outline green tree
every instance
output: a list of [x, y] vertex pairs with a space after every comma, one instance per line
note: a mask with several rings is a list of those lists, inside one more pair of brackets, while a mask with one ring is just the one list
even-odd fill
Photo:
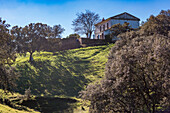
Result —
[[20, 53], [24, 53], [25, 55], [28, 51], [30, 53], [30, 57], [29, 61], [32, 62], [33, 60], [33, 56], [32, 56], [35, 51], [39, 51], [46, 50], [47, 38], [55, 38], [60, 37], [60, 35], [64, 30], [65, 29], [61, 28], [61, 25], [56, 25], [53, 27], [48, 26], [47, 24], [37, 23], [30, 23], [30, 24], [24, 27], [24, 28], [16, 26], [13, 27], [11, 31], [11, 33], [15, 38], [15, 42], [17, 45], [17, 51]]
[[161, 34], [167, 36], [168, 36], [169, 31], [170, 27], [170, 10], [164, 11], [166, 10], [162, 10], [159, 15], [155, 16], [151, 15], [149, 19], [146, 20], [148, 21], [144, 23], [143, 26], [141, 26], [140, 34], [145, 35], [147, 35], [158, 34], [156, 33]]
[[86, 38], [91, 38], [91, 36], [94, 30], [94, 26], [99, 20], [99, 15], [94, 13], [95, 12], [92, 12], [88, 10], [87, 9], [85, 13], [81, 12], [82, 13], [77, 13], [77, 18], [73, 20], [73, 24], [72, 24], [74, 27], [74, 31], [79, 34], [84, 34], [88, 37]]
[[80, 35], [76, 33], [72, 34], [71, 34], [65, 38], [77, 37], [75, 38], [80, 38]]
[[106, 40], [108, 41], [112, 41], [112, 39], [116, 37], [120, 34], [131, 30], [130, 26], [128, 25], [130, 24], [125, 22], [122, 26], [120, 23], [112, 25], [110, 29], [109, 28], [110, 32], [107, 36], [106, 34]]

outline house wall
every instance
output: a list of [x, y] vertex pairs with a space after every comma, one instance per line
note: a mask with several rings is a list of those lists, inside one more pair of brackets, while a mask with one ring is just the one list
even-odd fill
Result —
[[[112, 26], [111, 21], [111, 20], [108, 21], [99, 25], [95, 26], [95, 39], [104, 39], [101, 37], [103, 32], [104, 35], [104, 31], [103, 27], [105, 24], [105, 30], [107, 30], [109, 28]], [[108, 24], [108, 28], [107, 27], [107, 22]], [[100, 25], [101, 27], [101, 32], [100, 29]], [[99, 37], [98, 38], [98, 36], [99, 36]]]
[[139, 21], [131, 20], [122, 20], [112, 19], [111, 21], [111, 25], [118, 24], [118, 23], [123, 24], [126, 22], [130, 24], [129, 25], [132, 27], [130, 28], [138, 28], [139, 26]]
[[122, 14], [124, 15], [120, 15], [116, 17], [113, 17], [118, 19], [120, 18], [129, 19], [134, 19], [134, 17], [129, 15], [126, 13]]
[[[95, 27], [95, 39], [105, 39], [105, 37], [103, 38], [104, 37], [100, 37], [103, 35], [101, 34], [106, 35], [110, 32], [107, 30], [107, 23], [109, 24], [109, 29], [112, 25], [116, 24], [121, 23], [119, 24], [124, 24], [125, 22], [130, 23], [128, 24], [132, 27], [130, 28], [138, 28], [139, 26], [139, 21], [135, 20], [122, 20], [117, 19], [113, 19], [109, 20], [109, 21], [96, 26]], [[103, 25], [105, 25], [106, 27], [104, 28], [106, 28], [104, 32], [103, 30]], [[100, 33], [100, 25], [102, 27], [102, 31]]]

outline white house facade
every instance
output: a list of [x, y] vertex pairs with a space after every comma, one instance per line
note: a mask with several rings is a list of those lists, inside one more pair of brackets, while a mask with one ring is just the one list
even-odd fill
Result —
[[122, 13], [118, 15], [111, 17], [105, 20], [104, 19], [100, 22], [96, 24], [95, 25], [95, 39], [105, 39], [105, 34], [106, 36], [109, 32], [109, 29], [112, 25], [120, 23], [120, 24], [124, 24], [125, 22], [130, 23], [128, 24], [132, 27], [130, 28], [134, 28], [134, 29], [139, 27], [139, 23], [140, 19], [126, 12]]

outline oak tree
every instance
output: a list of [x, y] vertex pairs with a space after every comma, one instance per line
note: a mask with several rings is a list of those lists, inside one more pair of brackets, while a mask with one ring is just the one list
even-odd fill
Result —
[[35, 51], [40, 51], [48, 49], [46, 48], [48, 44], [47, 42], [47, 38], [55, 38], [60, 37], [61, 33], [65, 30], [60, 26], [62, 25], [56, 25], [53, 27], [48, 26], [47, 24], [37, 23], [30, 23], [30, 24], [25, 26], [24, 28], [16, 26], [15, 26], [12, 28], [11, 33], [15, 38], [15, 42], [17, 45], [17, 51], [20, 53], [24, 53], [25, 55], [28, 51], [30, 53], [30, 57], [29, 61], [32, 62], [33, 60], [33, 56], [32, 56]]

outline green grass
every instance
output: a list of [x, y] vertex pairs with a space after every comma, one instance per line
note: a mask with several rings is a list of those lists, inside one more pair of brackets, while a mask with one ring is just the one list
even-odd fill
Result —
[[99, 46], [75, 49], [66, 51], [58, 52], [54, 54], [50, 52], [45, 52], [35, 53], [33, 54], [34, 60], [33, 64], [28, 62], [29, 57], [28, 53], [26, 57], [20, 56], [18, 57], [15, 65], [17, 70], [21, 75], [17, 81], [18, 88], [15, 90], [22, 94], [24, 94], [25, 89], [29, 88], [30, 86], [32, 94], [39, 96], [50, 96], [61, 95], [74, 97], [78, 96], [78, 92], [85, 88], [86, 85], [99, 79], [103, 77], [104, 73], [105, 64], [107, 60], [107, 56], [110, 49], [113, 45], [112, 43], [111, 45]]
[[[14, 110], [10, 112], [28, 112], [26, 109], [35, 110], [46, 113], [47, 111], [53, 113], [53, 112], [62, 113], [66, 112], [66, 113], [70, 112], [79, 113], [88, 113], [88, 107], [82, 105], [81, 99], [78, 98], [79, 91], [83, 90], [89, 83], [95, 82], [99, 80], [103, 77], [104, 73], [105, 63], [107, 62], [107, 58], [109, 51], [113, 44], [109, 44], [111, 45], [98, 46], [83, 48], [75, 49], [59, 52], [57, 52], [54, 54], [50, 52], [37, 52], [33, 54], [34, 62], [32, 63], [28, 62], [29, 58], [29, 53], [25, 56], [18, 56], [14, 65], [16, 68], [17, 72], [19, 72], [21, 76], [17, 79], [17, 87], [13, 90], [21, 94], [17, 94], [17, 95], [24, 94], [24, 91], [30, 87], [31, 93], [35, 96], [31, 100], [25, 101], [20, 102], [20, 100], [14, 100], [8, 96], [10, 99], [18, 105], [24, 106], [27, 108], [19, 111], [16, 109], [0, 104], [0, 112], [8, 112], [8, 110]], [[83, 106], [85, 108], [85, 112], [81, 107]], [[2, 109], [6, 107], [6, 110]], [[15, 94], [14, 97], [17, 97]], [[34, 112], [36, 111], [29, 111]]]
[[[33, 96], [28, 100], [25, 98], [20, 98], [24, 96], [18, 93], [4, 93], [4, 91], [0, 89], [0, 99], [4, 99], [3, 100], [3, 104], [1, 104], [2, 101], [0, 100], [0, 113], [37, 113], [41, 112], [46, 113], [88, 113], [88, 107], [84, 106], [85, 110], [82, 110], [81, 105], [82, 107], [81, 99], [80, 99], [73, 97], [53, 97], [46, 97], [48, 96], [39, 97]], [[6, 100], [10, 101], [10, 105], [8, 102], [8, 104], [4, 103], [5, 101]]]
[[0, 113], [40, 113], [36, 111], [32, 111], [34, 110], [31, 111], [19, 110], [11, 108], [11, 107], [1, 104], [0, 105]]
[[0, 89], [0, 99], [4, 99], [3, 100], [3, 101], [8, 100], [11, 102], [10, 105], [6, 105], [5, 103], [1, 104], [1, 102], [2, 100], [0, 102], [0, 113], [39, 113], [39, 112], [29, 108], [30, 107], [23, 106], [18, 104], [18, 102], [21, 100], [17, 98], [22, 95], [18, 94], [20, 93], [12, 93], [14, 94], [10, 93], [6, 93], [8, 94], [4, 93], [4, 91]]

